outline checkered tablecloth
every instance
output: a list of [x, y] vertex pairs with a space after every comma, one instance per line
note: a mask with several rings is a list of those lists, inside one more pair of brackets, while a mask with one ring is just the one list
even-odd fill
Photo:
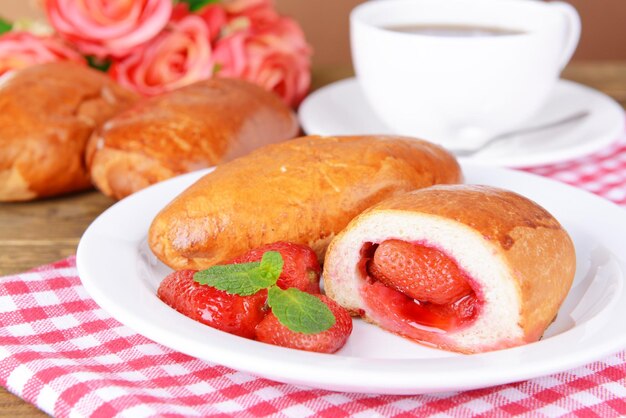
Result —
[[[58, 417], [111, 416], [141, 417], [150, 416], [284, 416], [288, 417], [397, 416], [507, 416], [527, 413], [533, 416], [594, 416], [609, 417], [626, 416], [626, 350], [575, 370], [522, 382], [460, 393], [411, 396], [394, 396], [328, 392], [274, 382], [187, 356], [155, 343], [125, 327], [100, 308], [86, 293], [77, 275], [74, 257], [24, 273], [0, 279], [0, 384], [12, 392], [50, 414]], [[584, 188], [626, 207], [626, 137], [606, 150], [582, 159], [527, 170]]]

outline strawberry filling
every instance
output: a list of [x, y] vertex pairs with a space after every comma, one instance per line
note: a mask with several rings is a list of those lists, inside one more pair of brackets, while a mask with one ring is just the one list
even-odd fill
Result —
[[414, 339], [422, 339], [426, 333], [443, 333], [458, 330], [470, 324], [477, 316], [481, 306], [481, 302], [471, 285], [471, 279], [452, 259], [439, 249], [419, 243], [415, 243], [397, 240], [387, 240], [379, 244], [365, 243], [361, 250], [361, 258], [358, 266], [361, 277], [361, 295], [366, 302], [367, 314], [389, 330]]

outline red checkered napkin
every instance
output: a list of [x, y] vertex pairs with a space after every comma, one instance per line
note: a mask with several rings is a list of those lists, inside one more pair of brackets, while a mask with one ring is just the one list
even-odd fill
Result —
[[626, 133], [623, 138], [600, 152], [578, 159], [551, 165], [529, 168], [526, 171], [552, 178], [590, 191], [623, 206], [626, 206]]
[[[310, 416], [399, 416], [420, 415], [455, 416], [494, 415], [503, 416], [529, 413], [535, 416], [559, 416], [564, 415], [613, 417], [626, 415], [626, 351], [574, 370], [528, 381], [468, 392], [413, 396], [391, 396], [328, 392], [274, 382], [183, 355], [153, 342], [122, 325], [101, 309], [86, 293], [77, 275], [74, 257], [25, 273], [0, 279], [0, 384], [50, 414], [61, 417], [108, 416], [197, 416], [220, 415], [305, 417]], [[603, 152], [579, 160], [528, 170], [582, 187], [626, 206], [626, 138]]]

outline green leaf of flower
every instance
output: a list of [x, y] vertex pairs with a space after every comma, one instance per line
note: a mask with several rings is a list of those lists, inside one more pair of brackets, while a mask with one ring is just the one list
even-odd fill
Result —
[[87, 61], [89, 66], [94, 69], [99, 70], [97, 71], [107, 72], [112, 63], [110, 60], [104, 59], [99, 59], [93, 56], [86, 56]]
[[0, 35], [11, 30], [13, 26], [10, 22], [0, 17]]
[[269, 288], [268, 297], [268, 304], [272, 308], [272, 312], [280, 322], [292, 331], [308, 334], [315, 334], [328, 330], [334, 325], [336, 320], [334, 315], [327, 305], [315, 296], [301, 291], [295, 288], [291, 288], [283, 290], [276, 286]]
[[189, 10], [193, 12], [198, 11], [204, 7], [210, 4], [219, 2], [219, 0], [179, 0], [180, 3], [187, 3], [189, 7]]

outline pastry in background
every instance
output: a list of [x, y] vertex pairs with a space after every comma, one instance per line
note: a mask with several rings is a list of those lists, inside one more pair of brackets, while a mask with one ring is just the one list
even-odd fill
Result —
[[210, 79], [155, 97], [143, 100], [111, 120], [92, 136], [88, 151], [88, 160], [95, 185], [105, 194], [120, 199], [152, 184], [180, 174], [212, 166], [236, 158], [264, 145], [291, 139], [298, 134], [299, 128], [295, 114], [276, 96], [251, 83], [233, 79]]
[[572, 284], [576, 266], [575, 250], [569, 235], [552, 215], [531, 200], [512, 192], [487, 186], [447, 185], [432, 187], [393, 197], [378, 204], [359, 215], [331, 242], [326, 255], [323, 277], [327, 295], [356, 315], [389, 331], [431, 346], [466, 353], [475, 353], [506, 348], [537, 341], [554, 319]]
[[389, 136], [322, 137], [310, 136], [264, 147], [236, 160], [220, 165], [178, 196], [156, 216], [149, 230], [149, 243], [152, 250], [161, 261], [175, 269], [201, 269], [226, 261], [253, 248], [277, 241], [286, 241], [310, 246], [322, 262], [329, 242], [360, 212], [386, 198], [415, 189], [442, 183], [456, 183], [462, 180], [461, 170], [455, 158], [441, 147], [418, 139]]
[[127, 107], [136, 100], [136, 96], [118, 85], [106, 75], [82, 65], [68, 62], [57, 62], [32, 66], [4, 75], [0, 84], [0, 201], [22, 201], [74, 192], [92, 187], [84, 158], [87, 141], [95, 128], [112, 116]]

